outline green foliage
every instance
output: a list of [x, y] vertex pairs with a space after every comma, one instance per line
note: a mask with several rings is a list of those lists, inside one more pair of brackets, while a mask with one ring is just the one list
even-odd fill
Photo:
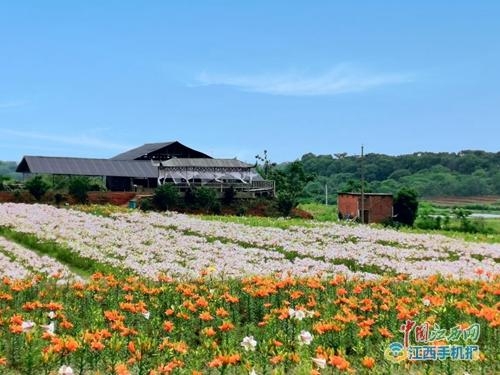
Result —
[[21, 178], [21, 174], [15, 172], [17, 166], [17, 162], [7, 161], [0, 161], [0, 181], [2, 177], [10, 178], [11, 179], [18, 180]]
[[156, 189], [152, 200], [153, 205], [159, 210], [163, 211], [168, 210], [174, 207], [178, 202], [179, 197], [179, 193], [177, 188], [171, 184], [163, 184]]
[[[420, 196], [430, 197], [435, 196], [463, 196], [500, 194], [500, 152], [494, 153], [467, 150], [456, 153], [430, 153], [426, 152], [397, 156], [390, 156], [379, 154], [367, 154], [364, 158], [365, 182], [365, 191], [396, 193], [405, 186], [412, 186]], [[344, 152], [333, 155], [316, 155], [309, 153], [301, 158], [306, 173], [318, 176], [305, 187], [305, 198], [309, 201], [322, 201], [325, 192], [318, 186], [327, 184], [331, 192], [360, 191], [360, 156], [348, 156]]]
[[145, 211], [145, 212], [153, 210], [155, 207], [153, 203], [152, 199], [148, 198], [143, 198], [145, 199], [141, 199], [139, 203], [139, 208], [141, 211]]
[[486, 226], [484, 220], [471, 220], [469, 217], [471, 212], [462, 208], [454, 208], [453, 213], [457, 220], [459, 224], [458, 230], [461, 232], [470, 233], [490, 233], [491, 231]]
[[305, 172], [302, 161], [296, 161], [287, 164], [279, 168], [274, 164], [270, 162], [267, 156], [267, 151], [264, 151], [264, 157], [256, 156], [257, 160], [263, 161], [263, 166], [258, 166], [257, 169], [265, 179], [274, 180], [276, 185], [276, 191], [278, 202], [278, 208], [283, 216], [289, 216], [291, 209], [297, 206], [301, 197], [303, 197], [303, 193], [306, 185], [314, 179], [312, 175]]
[[405, 225], [412, 226], [416, 218], [418, 210], [418, 196], [416, 191], [412, 189], [408, 188], [402, 188], [397, 194], [394, 200], [394, 207], [395, 221]]
[[297, 203], [296, 204], [296, 200], [292, 195], [292, 194], [287, 191], [282, 191], [278, 193], [277, 202], [278, 200], [278, 208], [281, 214], [285, 217], [291, 216], [290, 215], [290, 213]]
[[220, 203], [218, 202], [217, 195], [216, 191], [213, 189], [201, 186], [202, 187], [196, 187], [193, 192], [194, 198], [194, 202], [195, 206], [205, 210], [207, 213], [216, 211], [220, 211]]
[[40, 201], [44, 194], [48, 191], [50, 187], [49, 183], [47, 183], [41, 175], [37, 175], [32, 178], [25, 183], [26, 188], [37, 201]]
[[316, 203], [308, 203], [306, 204], [299, 204], [298, 208], [299, 208], [313, 215], [315, 221], [324, 221], [329, 222], [338, 221], [337, 205], [328, 205], [328, 206], [323, 203], [322, 204]]
[[70, 179], [68, 187], [68, 191], [71, 196], [75, 198], [78, 202], [83, 204], [87, 202], [88, 198], [88, 191], [92, 191], [93, 183], [88, 177], [78, 176]]

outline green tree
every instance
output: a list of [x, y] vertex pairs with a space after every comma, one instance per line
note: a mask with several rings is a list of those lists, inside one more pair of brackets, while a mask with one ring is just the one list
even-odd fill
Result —
[[156, 188], [153, 198], [153, 203], [156, 208], [162, 211], [168, 210], [176, 206], [178, 202], [179, 197], [179, 193], [177, 188], [171, 184], [166, 183]]
[[49, 190], [50, 186], [43, 178], [41, 175], [38, 175], [27, 181], [25, 185], [28, 190], [34, 198], [38, 201], [40, 201], [44, 194]]
[[194, 195], [195, 204], [202, 209], [206, 210], [207, 213], [213, 211], [217, 209], [217, 204], [219, 203], [217, 198], [217, 194], [215, 190], [210, 188], [201, 186], [196, 188], [193, 193]]
[[268, 160], [267, 156], [267, 152], [264, 153], [265, 157], [257, 160], [264, 160], [264, 171], [263, 177], [275, 181], [278, 204], [280, 212], [283, 216], [289, 216], [292, 209], [298, 205], [299, 199], [302, 195], [305, 187], [308, 183], [314, 179], [313, 175], [305, 172], [303, 162], [297, 160], [279, 168]]
[[83, 177], [78, 176], [70, 179], [68, 186], [68, 190], [69, 194], [75, 198], [78, 202], [83, 204], [87, 202], [88, 198], [88, 192], [92, 190], [92, 181], [87, 177]]
[[394, 207], [395, 221], [405, 225], [412, 226], [416, 218], [418, 210], [418, 195], [416, 191], [410, 188], [405, 187], [398, 192], [394, 201]]

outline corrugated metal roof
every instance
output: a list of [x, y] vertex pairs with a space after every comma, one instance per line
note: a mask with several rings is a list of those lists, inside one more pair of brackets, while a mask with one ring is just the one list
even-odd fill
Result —
[[160, 162], [163, 167], [182, 168], [244, 168], [250, 168], [254, 166], [235, 159], [218, 159], [196, 158], [173, 158], [168, 160]]
[[141, 160], [157, 158], [161, 158], [168, 155], [170, 157], [189, 157], [210, 158], [210, 156], [201, 152], [186, 146], [177, 141], [172, 142], [152, 143], [146, 144], [112, 157], [111, 160]]
[[65, 175], [104, 176], [146, 178], [157, 178], [158, 174], [157, 167], [154, 167], [149, 160], [120, 160], [98, 159], [81, 158], [59, 157], [25, 156], [16, 169], [17, 172], [26, 173], [41, 173]]
[[168, 146], [176, 142], [172, 141], [171, 142], [153, 143], [149, 143], [127, 151], [117, 155], [111, 158], [111, 160], [134, 160], [150, 153], [158, 150]]

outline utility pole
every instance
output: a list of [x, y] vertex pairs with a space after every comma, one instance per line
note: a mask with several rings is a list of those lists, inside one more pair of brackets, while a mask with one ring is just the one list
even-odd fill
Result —
[[328, 206], [328, 186], [326, 182], [325, 185], [325, 205]]
[[365, 224], [364, 212], [365, 214], [364, 205], [364, 165], [363, 161], [364, 153], [364, 148], [362, 144], [361, 149], [361, 223]]

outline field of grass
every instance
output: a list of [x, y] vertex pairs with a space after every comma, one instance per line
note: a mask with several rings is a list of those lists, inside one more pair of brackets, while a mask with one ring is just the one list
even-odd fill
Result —
[[299, 204], [298, 208], [308, 212], [314, 216], [314, 220], [322, 222], [325, 221], [331, 221], [333, 222], [338, 221], [338, 214], [336, 205], [327, 205], [315, 203], [309, 203], [307, 204]]

